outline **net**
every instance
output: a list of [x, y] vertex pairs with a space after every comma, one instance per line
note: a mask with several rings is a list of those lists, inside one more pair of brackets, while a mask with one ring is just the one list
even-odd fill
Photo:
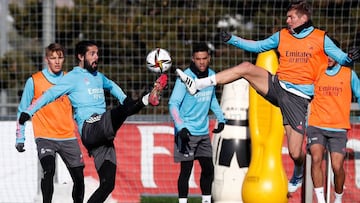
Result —
[[[147, 70], [144, 64], [146, 55], [149, 51], [157, 47], [165, 48], [171, 53], [173, 60], [173, 68], [169, 72], [171, 76], [169, 87], [173, 85], [175, 79], [174, 68], [184, 68], [189, 65], [191, 58], [191, 46], [194, 41], [206, 41], [214, 48], [212, 66], [217, 71], [247, 60], [254, 62], [256, 55], [235, 48], [222, 43], [219, 37], [219, 30], [226, 30], [245, 38], [259, 40], [271, 35], [275, 31], [285, 26], [285, 11], [288, 1], [206, 1], [138, 1], [134, 0], [122, 1], [56, 1], [52, 4], [35, 1], [11, 1], [7, 0], [2, 3], [3, 26], [1, 32], [1, 90], [5, 92], [1, 106], [3, 116], [10, 115], [15, 112], [20, 93], [26, 78], [35, 71], [42, 68], [43, 58], [43, 48], [49, 43], [55, 41], [64, 45], [67, 49], [66, 67], [70, 70], [76, 63], [73, 56], [75, 43], [83, 39], [94, 39], [100, 43], [101, 58], [101, 71], [119, 84], [131, 97], [137, 97], [151, 86], [156, 74]], [[313, 1], [313, 23], [317, 26], [328, 31], [328, 34], [339, 40], [344, 50], [359, 44], [358, 36], [359, 16], [358, 1]], [[147, 109], [143, 114], [163, 114], [167, 113], [166, 105], [169, 94], [169, 88], [164, 93], [164, 99], [160, 108]], [[109, 98], [109, 105], [116, 102]]]

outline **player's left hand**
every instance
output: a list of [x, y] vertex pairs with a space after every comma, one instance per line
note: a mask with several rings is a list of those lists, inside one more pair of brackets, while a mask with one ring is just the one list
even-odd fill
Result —
[[190, 141], [190, 137], [191, 135], [188, 129], [186, 128], [182, 128], [178, 133], [177, 135], [179, 136], [182, 142], [182, 143], [186, 143]]
[[217, 128], [213, 129], [213, 131], [211, 132], [216, 133], [221, 133], [219, 132], [223, 131], [225, 124], [226, 123], [221, 122], [219, 123], [218, 124]]
[[16, 148], [18, 152], [24, 152], [25, 151], [24, 147], [24, 143], [16, 143], [15, 148]]
[[357, 61], [360, 57], [360, 49], [355, 47], [352, 47], [348, 52], [348, 57], [352, 59], [352, 61]]
[[21, 112], [19, 119], [19, 123], [20, 125], [24, 125], [24, 123], [30, 119], [30, 115], [24, 112]]
[[221, 31], [220, 35], [222, 40], [224, 41], [222, 42], [226, 42], [229, 41], [232, 36], [231, 34], [226, 31]]

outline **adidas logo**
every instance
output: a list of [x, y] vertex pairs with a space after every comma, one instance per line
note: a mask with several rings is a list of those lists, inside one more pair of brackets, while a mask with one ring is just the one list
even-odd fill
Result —
[[94, 123], [100, 120], [101, 119], [101, 115], [98, 115], [96, 116], [91, 117], [87, 120], [85, 121], [88, 123]]
[[185, 82], [189, 85], [191, 86], [192, 84], [192, 80], [190, 78], [186, 78], [186, 81]]

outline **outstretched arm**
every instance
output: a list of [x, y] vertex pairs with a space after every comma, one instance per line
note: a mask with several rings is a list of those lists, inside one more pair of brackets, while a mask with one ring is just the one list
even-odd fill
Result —
[[[19, 122], [22, 121], [28, 117], [24, 115], [26, 114], [30, 117], [26, 120], [28, 120], [40, 109], [47, 104], [53, 101], [59, 97], [66, 94], [71, 91], [73, 87], [75, 79], [71, 77], [70, 78], [71, 74], [70, 72], [63, 77], [59, 83], [53, 86], [49, 89], [40, 97], [36, 100], [29, 106], [20, 114]], [[23, 115], [21, 118], [21, 114]]]
[[263, 40], [259, 40], [257, 41], [244, 39], [242, 38], [223, 31], [221, 34], [223, 41], [238, 48], [243, 49], [243, 50], [255, 53], [259, 53], [267, 51], [273, 49], [277, 48], [279, 43], [279, 32], [274, 33], [274, 34], [267, 38]]
[[359, 48], [356, 48], [354, 47], [349, 50], [349, 53], [346, 53], [341, 49], [335, 45], [335, 44], [326, 34], [324, 44], [325, 48], [325, 52], [328, 56], [332, 58], [336, 61], [341, 65], [348, 66], [352, 66], [354, 61], [357, 61], [360, 57], [360, 52]]
[[[118, 85], [113, 81], [107, 78], [105, 75], [101, 74], [102, 75], [103, 83], [103, 88], [109, 90], [111, 95], [118, 99], [121, 104], [124, 104], [124, 102], [127, 97], [127, 96], [124, 92], [120, 87], [119, 85]], [[100, 74], [99, 72], [98, 74]]]

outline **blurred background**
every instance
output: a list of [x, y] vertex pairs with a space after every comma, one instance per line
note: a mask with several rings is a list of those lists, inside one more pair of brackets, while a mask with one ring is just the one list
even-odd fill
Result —
[[[15, 150], [15, 124], [17, 108], [25, 81], [33, 73], [43, 68], [44, 47], [53, 42], [58, 42], [65, 46], [66, 50], [65, 70], [70, 71], [76, 64], [74, 53], [75, 44], [81, 40], [94, 40], [99, 43], [100, 53], [99, 70], [118, 84], [130, 96], [135, 99], [151, 88], [158, 75], [147, 70], [145, 60], [147, 53], [158, 47], [169, 50], [173, 61], [173, 67], [168, 71], [169, 79], [168, 86], [162, 94], [160, 106], [153, 108], [145, 108], [140, 113], [129, 118], [131, 122], [148, 121], [145, 127], [138, 123], [127, 123], [119, 132], [122, 137], [116, 140], [119, 151], [119, 170], [117, 187], [113, 193], [114, 198], [127, 203], [126, 196], [136, 195], [175, 195], [178, 166], [172, 162], [173, 134], [172, 124], [168, 112], [168, 100], [176, 78], [175, 68], [185, 69], [190, 63], [193, 42], [206, 42], [212, 50], [212, 58], [211, 67], [217, 71], [231, 67], [244, 61], [255, 62], [257, 54], [246, 52], [222, 42], [219, 36], [220, 30], [225, 30], [241, 37], [254, 40], [261, 40], [286, 26], [286, 9], [290, 1], [278, 0], [95, 0], [0, 0], [0, 121], [0, 130], [2, 138], [0, 145], [0, 202], [33, 202], [33, 195], [39, 195], [38, 184], [41, 167], [37, 163], [36, 151], [30, 129], [27, 136], [27, 152], [20, 154]], [[327, 31], [330, 36], [337, 39], [341, 44], [341, 48], [345, 51], [354, 46], [360, 47], [360, 4], [358, 0], [310, 0], [313, 7], [312, 20], [315, 26]], [[354, 99], [352, 117], [354, 130], [349, 133], [348, 150], [345, 165], [347, 175], [346, 184], [347, 190], [344, 202], [359, 202], [360, 174], [360, 147], [360, 127], [355, 125], [359, 120], [358, 106]], [[157, 188], [145, 187], [143, 183], [150, 180], [139, 176], [141, 163], [152, 170], [141, 173], [155, 175]], [[91, 181], [96, 180], [97, 176], [91, 160], [84, 152], [86, 164], [85, 171], [86, 178], [91, 177]], [[282, 151], [284, 166], [290, 176], [293, 167], [285, 143]], [[140, 156], [157, 154], [154, 163], [142, 163]], [[67, 173], [66, 168], [60, 168], [57, 175], [60, 184], [69, 181], [60, 174]], [[108, 109], [118, 104], [109, 94], [107, 99]], [[300, 202], [301, 190], [289, 202]], [[70, 196], [68, 192], [60, 195], [59, 202], [67, 202], [64, 196]], [[222, 86], [218, 86], [217, 91], [219, 102], [222, 94]], [[353, 68], [360, 74], [360, 65], [356, 62]], [[194, 187], [190, 194], [199, 194], [199, 188]], [[93, 185], [87, 182], [86, 187], [96, 188], [97, 182]], [[136, 192], [125, 190], [135, 188]], [[211, 128], [216, 123], [212, 119]], [[150, 143], [149, 138], [156, 140]], [[200, 173], [196, 169], [195, 176]], [[137, 196], [134, 202], [138, 202]]]
[[[16, 114], [16, 110], [26, 78], [36, 71], [43, 69], [43, 61], [44, 49], [50, 42], [58, 42], [64, 45], [67, 50], [65, 69], [69, 71], [76, 65], [74, 54], [74, 46], [80, 40], [88, 39], [97, 41], [100, 45], [100, 70], [117, 83], [131, 97], [136, 98], [151, 87], [157, 76], [145, 68], [145, 60], [147, 53], [157, 47], [167, 49], [171, 54], [173, 61], [173, 67], [169, 71], [170, 79], [168, 87], [163, 94], [163, 98], [159, 108], [148, 108], [140, 114], [153, 115], [167, 115], [167, 101], [176, 77], [173, 71], [177, 68], [184, 68], [190, 64], [192, 44], [199, 41], [206, 41], [213, 52], [213, 56], [211, 66], [217, 71], [228, 68], [245, 60], [255, 62], [256, 54], [245, 52], [222, 42], [219, 37], [219, 31], [225, 30], [242, 37], [255, 40], [259, 40], [269, 36], [279, 29], [286, 26], [285, 19], [286, 11], [289, 1], [277, 0], [200, 0], [69, 0], [0, 0], [0, 90], [1, 94], [0, 105], [0, 119], [11, 119]], [[341, 48], [347, 51], [349, 47], [360, 46], [360, 17], [359, 0], [345, 0], [323, 1], [312, 1], [313, 7], [313, 21], [315, 26], [328, 31], [329, 35], [341, 41]], [[108, 101], [109, 107], [117, 103], [109, 96]], [[221, 96], [221, 87], [217, 87], [218, 95]], [[359, 69], [356, 63], [355, 70]]]

